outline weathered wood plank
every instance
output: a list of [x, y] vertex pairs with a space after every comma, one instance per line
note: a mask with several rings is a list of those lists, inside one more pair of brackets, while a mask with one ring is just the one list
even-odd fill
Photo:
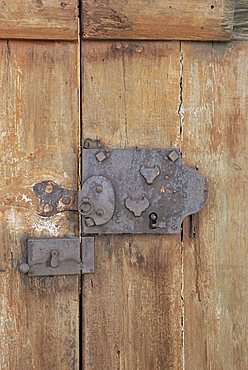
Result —
[[234, 26], [233, 39], [240, 40], [247, 40], [248, 38], [248, 4], [247, 0], [236, 0], [235, 4], [234, 21]]
[[[96, 271], [94, 275], [84, 276], [83, 293], [83, 366], [85, 370], [102, 369], [177, 369], [181, 368], [182, 352], [181, 323], [181, 247], [180, 236], [133, 236], [101, 236], [96, 239]], [[180, 63], [178, 43], [92, 42], [86, 41], [83, 48], [83, 137], [100, 138], [108, 147], [164, 147], [174, 145], [178, 142], [180, 127], [178, 113], [180, 102]]]
[[[6, 200], [10, 194], [15, 194], [17, 202], [0, 202], [0, 267], [1, 271], [0, 308], [0, 366], [1, 370], [18, 369], [33, 369], [37, 370], [52, 369], [78, 369], [78, 277], [51, 277], [29, 279], [18, 272], [18, 264], [25, 256], [24, 239], [28, 236], [53, 236], [74, 235], [77, 231], [77, 219], [73, 212], [55, 216], [50, 219], [42, 219], [35, 212], [32, 205], [32, 199], [28, 195], [34, 183], [50, 178], [65, 187], [76, 188], [77, 184], [78, 118], [77, 89], [77, 45], [67, 43], [0, 41], [0, 70], [1, 92], [0, 108], [1, 174], [0, 183], [1, 195], [5, 190]], [[27, 204], [23, 207], [18, 200], [22, 199]]]
[[247, 247], [248, 241], [246, 224], [247, 204], [248, 116], [247, 108], [248, 102], [247, 88], [248, 80], [248, 42], [234, 42], [226, 44], [194, 44], [186, 43], [182, 45], [183, 59], [183, 95], [184, 113], [183, 136], [183, 152], [186, 160], [193, 166], [197, 165], [208, 178], [210, 199], [207, 206], [200, 214], [199, 225], [193, 238], [189, 237], [188, 225], [184, 231], [184, 244], [185, 258], [184, 262], [185, 280], [185, 346], [186, 352], [185, 369], [214, 369], [237, 370], [248, 368], [247, 340], [248, 336], [248, 306], [247, 289], [248, 279], [247, 268], [248, 260]]
[[67, 0], [63, 1], [51, 0], [27, 0], [23, 1], [10, 0], [6, 1], [0, 1], [0, 39], [36, 39], [59, 40], [77, 40], [78, 36], [78, 4], [76, 0]]
[[191, 40], [230, 40], [232, 36], [234, 4], [234, 0], [212, 1], [214, 0], [186, 1], [176, 0], [172, 1], [168, 0], [128, 0], [124, 1], [120, 0], [83, 0], [82, 4], [83, 26], [83, 38], [110, 39], [136, 39]]

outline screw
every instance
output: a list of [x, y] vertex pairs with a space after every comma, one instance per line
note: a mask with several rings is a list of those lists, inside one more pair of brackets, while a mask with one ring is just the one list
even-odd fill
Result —
[[96, 212], [96, 214], [100, 217], [104, 215], [104, 210], [100, 209], [97, 209]]
[[100, 162], [104, 161], [107, 157], [105, 153], [102, 151], [96, 154], [97, 161], [98, 160]]
[[19, 271], [24, 274], [28, 273], [30, 268], [30, 266], [26, 263], [21, 263], [19, 266]]
[[100, 185], [96, 187], [96, 191], [97, 193], [101, 193], [103, 191], [103, 187]]
[[173, 162], [175, 162], [179, 157], [176, 151], [174, 149], [168, 156], [169, 159]]
[[61, 6], [64, 7], [67, 5], [65, 2], [61, 2]]
[[49, 194], [53, 192], [53, 185], [50, 183], [49, 182], [45, 189], [45, 191], [48, 195]]
[[69, 205], [71, 202], [71, 197], [68, 195], [64, 195], [61, 200], [62, 200], [62, 201], [65, 205]]

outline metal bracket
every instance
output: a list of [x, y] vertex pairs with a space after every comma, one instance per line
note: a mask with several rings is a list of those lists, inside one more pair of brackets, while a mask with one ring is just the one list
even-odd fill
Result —
[[83, 237], [81, 245], [80, 244], [80, 239], [75, 237], [76, 238], [31, 238], [27, 239], [27, 245], [28, 263], [24, 263], [20, 264], [19, 269], [22, 273], [28, 273], [29, 276], [43, 276], [66, 275], [70, 275], [92, 273], [94, 272], [94, 237]]
[[45, 217], [49, 217], [54, 215], [60, 212], [71, 210], [77, 210], [77, 191], [69, 190], [65, 189], [61, 187], [53, 181], [44, 181], [39, 183], [38, 183], [33, 186], [33, 191], [36, 197], [39, 198], [40, 208], [39, 215]]

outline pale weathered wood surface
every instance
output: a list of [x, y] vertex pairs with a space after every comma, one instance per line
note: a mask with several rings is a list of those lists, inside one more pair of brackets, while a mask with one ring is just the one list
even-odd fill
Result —
[[[99, 236], [96, 240], [96, 274], [84, 276], [83, 293], [83, 366], [84, 370], [129, 369], [155, 369], [181, 369], [182, 351], [181, 322], [181, 241], [179, 236]], [[83, 44], [83, 136], [102, 140], [109, 148], [122, 147], [166, 147], [176, 145], [180, 140], [180, 120], [178, 114], [180, 103], [180, 64], [179, 43], [117, 42], [94, 42], [88, 41]]]
[[240, 40], [247, 40], [248, 38], [248, 1], [246, 0], [236, 0], [235, 3], [234, 22], [233, 39]]
[[234, 4], [234, 0], [225, 0], [219, 1], [207, 0], [183, 0], [125, 0], [111, 0], [107, 1], [103, 0], [82, 0], [83, 30], [83, 38], [111, 39], [131, 39], [196, 40], [230, 40], [232, 36]]
[[[144, 0], [123, 2], [119, 0], [103, 1], [83, 0], [82, 10], [84, 38], [93, 38], [149, 39], [198, 40], [229, 40], [232, 36], [233, 27], [233, 39], [247, 39], [248, 31], [248, 4], [246, 0], [224, 0], [220, 5], [216, 1], [184, 2], [178, 0], [173, 2], [160, 0], [145, 2]], [[11, 0], [0, 2], [0, 39], [31, 39], [78, 40], [78, 4], [76, 0], [61, 1], [49, 0], [28, 0], [24, 2]], [[233, 8], [235, 10], [233, 19]]]
[[248, 126], [248, 95], [247, 91], [248, 79], [248, 42], [234, 42], [225, 44], [187, 43], [182, 44], [183, 62], [183, 101], [184, 111], [183, 134], [183, 154], [187, 162], [198, 167], [207, 176], [209, 183], [209, 201], [207, 206], [200, 214], [199, 225], [193, 238], [189, 237], [188, 225], [184, 231], [184, 244], [185, 258], [184, 262], [185, 284], [185, 369], [247, 370], [248, 366], [248, 298], [247, 294], [248, 278], [248, 243], [246, 219], [248, 204], [247, 200]]
[[53, 236], [74, 235], [77, 231], [77, 219], [74, 213], [61, 214], [48, 219], [42, 219], [37, 215], [29, 194], [33, 184], [43, 180], [51, 179], [68, 188], [76, 188], [77, 184], [78, 118], [77, 89], [77, 48], [75, 44], [38, 42], [0, 41], [0, 74], [1, 88], [0, 111], [1, 171], [0, 186], [1, 192], [0, 213], [0, 370], [21, 370], [32, 369], [36, 370], [53, 369], [61, 370], [78, 369], [78, 333], [79, 329], [78, 314], [78, 277], [27, 278], [20, 274], [17, 267], [25, 256], [24, 239], [28, 236]]
[[[103, 1], [83, 0], [82, 10], [84, 38], [93, 38], [166, 39], [181, 40], [185, 39], [200, 40], [227, 40], [231, 38], [234, 23], [233, 39], [247, 39], [248, 7], [246, 0], [224, 0], [219, 4], [215, 1], [182, 2], [178, 0], [173, 2], [160, 0], [145, 2], [144, 0], [123, 2], [119, 0]], [[74, 0], [63, 1], [47, 0], [28, 0], [24, 2], [11, 0], [0, 2], [0, 39], [32, 39], [77, 40], [78, 34], [78, 3]], [[235, 6], [235, 14], [233, 20], [233, 10]]]
[[0, 0], [0, 39], [38, 39], [73, 40], [77, 40], [78, 34], [78, 4], [76, 0], [67, 0], [63, 1], [53, 0], [26, 0], [22, 1], [18, 0]]

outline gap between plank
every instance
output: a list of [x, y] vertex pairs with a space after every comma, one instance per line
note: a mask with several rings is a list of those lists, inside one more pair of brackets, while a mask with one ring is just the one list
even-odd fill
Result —
[[[183, 78], [184, 56], [182, 47], [182, 43], [180, 40], [179, 45], [179, 100], [179, 105], [178, 109], [179, 121], [180, 148], [182, 151], [183, 139], [184, 119], [184, 115], [183, 92]], [[180, 243], [181, 249], [181, 324], [182, 346], [182, 369], [185, 370], [185, 344], [184, 321], [185, 317], [184, 306], [184, 254], [183, 231], [183, 225], [182, 223], [181, 234], [181, 245]]]
[[[78, 65], [78, 84], [79, 84], [78, 88], [79, 120], [79, 157], [78, 162], [79, 160], [78, 167], [78, 186], [81, 190], [82, 182], [81, 176], [82, 170], [82, 142], [83, 138], [82, 111], [82, 75], [83, 77], [82, 68], [82, 31], [83, 33], [82, 26], [82, 1], [78, 0]], [[83, 273], [79, 277], [79, 364], [78, 369], [83, 370], [83, 310]], [[79, 234], [82, 239], [81, 218], [79, 214]], [[82, 250], [80, 247], [81, 251], [81, 260], [82, 258]]]

